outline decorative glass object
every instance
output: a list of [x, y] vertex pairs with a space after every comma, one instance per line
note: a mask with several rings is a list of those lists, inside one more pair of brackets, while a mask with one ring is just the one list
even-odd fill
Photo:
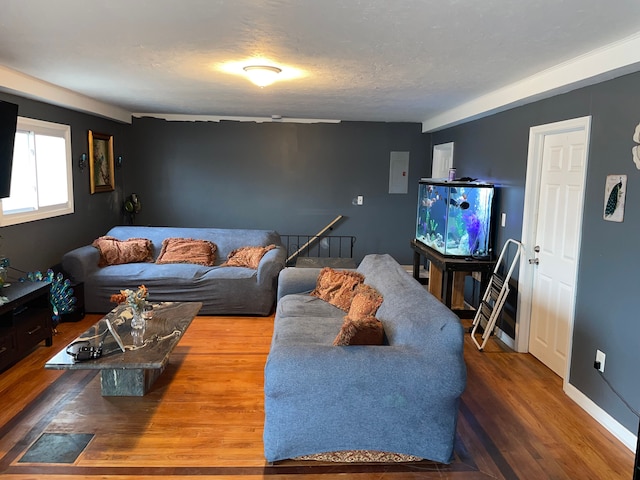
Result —
[[136, 347], [140, 347], [144, 345], [145, 341], [145, 327], [144, 325], [140, 328], [133, 328], [131, 332], [132, 339], [133, 341], [133, 345]]
[[[75, 311], [77, 299], [74, 295], [74, 290], [71, 286], [71, 280], [65, 279], [62, 273], [54, 274], [53, 269], [48, 269], [44, 276], [41, 271], [28, 272], [26, 277], [21, 277], [18, 282], [24, 282], [28, 281], [32, 282], [41, 281], [51, 282], [49, 300], [52, 307], [52, 320], [54, 327], [58, 324], [62, 315]], [[8, 259], [4, 258], [0, 258], [0, 271], [9, 266]], [[0, 285], [4, 284], [3, 280]]]
[[422, 179], [419, 183], [416, 230], [416, 239], [446, 256], [456, 257], [487, 258], [491, 256], [491, 246], [494, 185], [480, 182], [447, 181], [440, 179]]
[[144, 317], [144, 311], [141, 311], [137, 308], [131, 306], [132, 313], [131, 324], [131, 328], [135, 330], [136, 329], [143, 329], [146, 325], [146, 320]]
[[146, 299], [148, 295], [148, 290], [144, 285], [140, 285], [136, 291], [129, 289], [121, 290], [119, 294], [115, 294], [111, 296], [110, 300], [115, 303], [128, 305], [132, 313], [131, 326], [133, 329], [144, 328], [146, 323], [145, 316], [145, 309], [148, 305]]

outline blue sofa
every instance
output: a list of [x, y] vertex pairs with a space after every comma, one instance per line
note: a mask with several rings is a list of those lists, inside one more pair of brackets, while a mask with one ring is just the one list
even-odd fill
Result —
[[381, 346], [331, 346], [340, 329], [345, 313], [326, 302], [308, 294], [315, 286], [319, 268], [286, 268], [280, 272], [274, 331], [271, 348], [265, 368], [265, 412], [264, 441], [265, 457], [270, 462], [314, 454], [350, 450], [366, 450], [404, 454], [444, 463], [451, 462], [455, 436], [459, 399], [466, 385], [466, 369], [463, 357], [463, 328], [457, 316], [430, 294], [390, 256], [367, 255], [356, 269], [365, 276], [365, 282], [378, 290], [385, 299], [375, 315], [383, 324], [387, 341]]
[[[164, 238], [187, 238], [209, 240], [218, 246], [217, 259], [213, 267], [185, 263], [159, 264], [151, 262], [121, 264], [98, 268], [99, 252], [95, 247], [89, 245], [78, 248], [65, 254], [62, 259], [62, 268], [74, 283], [84, 282], [84, 299], [86, 312], [106, 313], [115, 306], [110, 300], [110, 296], [122, 289], [134, 289], [143, 284], [148, 288], [150, 301], [198, 301], [203, 303], [200, 315], [270, 315], [275, 302], [278, 274], [285, 264], [286, 254], [277, 232], [268, 230], [162, 227], [127, 226], [116, 226], [104, 234], [122, 240], [133, 238], [143, 238], [152, 240], [154, 259], [159, 255]], [[245, 246], [266, 246], [274, 243], [278, 247], [268, 251], [261, 260], [257, 270], [249, 268], [220, 266], [232, 250]]]

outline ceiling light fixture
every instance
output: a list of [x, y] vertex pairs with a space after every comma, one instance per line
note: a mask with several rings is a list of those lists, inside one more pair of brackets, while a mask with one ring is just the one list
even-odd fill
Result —
[[243, 69], [251, 82], [260, 87], [264, 87], [270, 85], [275, 82], [278, 76], [282, 71], [280, 68], [266, 65], [252, 65], [243, 67]]

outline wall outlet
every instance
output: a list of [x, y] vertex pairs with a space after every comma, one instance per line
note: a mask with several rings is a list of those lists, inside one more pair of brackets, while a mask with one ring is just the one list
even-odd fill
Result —
[[364, 197], [362, 195], [358, 195], [356, 201], [357, 205], [363, 205], [364, 201]]
[[604, 373], [605, 369], [605, 361], [606, 357], [605, 353], [599, 350], [597, 350], [595, 359], [594, 368], [595, 368], [601, 372]]

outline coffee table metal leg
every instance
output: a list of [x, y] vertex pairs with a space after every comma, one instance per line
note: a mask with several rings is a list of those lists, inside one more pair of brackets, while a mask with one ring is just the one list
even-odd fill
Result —
[[154, 382], [160, 375], [164, 369], [105, 369], [101, 371], [101, 392], [102, 396], [143, 396], [147, 393]]

